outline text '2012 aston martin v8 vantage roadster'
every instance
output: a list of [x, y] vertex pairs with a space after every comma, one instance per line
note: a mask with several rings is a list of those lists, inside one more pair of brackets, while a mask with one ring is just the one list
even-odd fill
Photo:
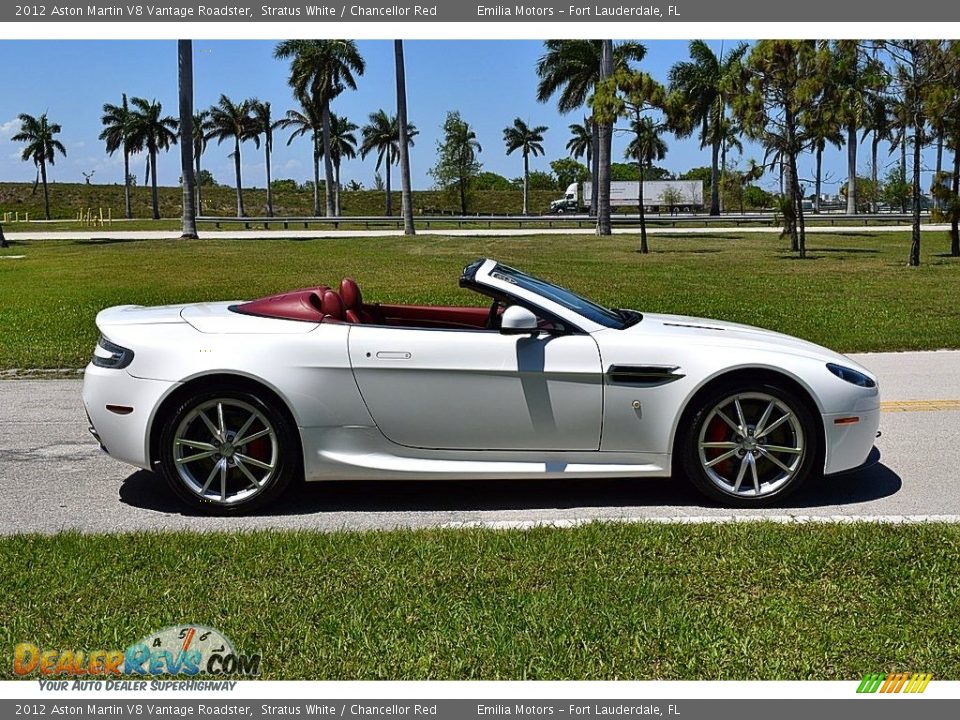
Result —
[[840, 473], [866, 462], [880, 424], [877, 378], [852, 360], [806, 341], [744, 325], [606, 307], [492, 259], [480, 259], [464, 268], [459, 285], [488, 298], [483, 308], [366, 303], [353, 279], [254, 300], [150, 307], [122, 306], [102, 310], [96, 320], [101, 336], [85, 375], [83, 397], [93, 434], [111, 457], [159, 473], [184, 502], [215, 512], [249, 511], [278, 497], [292, 480], [556, 478], [686, 476], [711, 499], [740, 508], [777, 504], [811, 475]]

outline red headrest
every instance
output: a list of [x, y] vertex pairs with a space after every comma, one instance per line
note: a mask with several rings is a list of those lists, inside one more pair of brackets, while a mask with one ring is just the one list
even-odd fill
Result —
[[362, 297], [360, 289], [356, 281], [351, 278], [344, 278], [340, 285], [340, 297], [342, 298], [345, 308], [356, 311], [360, 309], [362, 304]]
[[344, 320], [344, 305], [339, 295], [333, 291], [328, 289], [321, 296], [322, 300], [321, 309], [323, 314], [334, 320]]

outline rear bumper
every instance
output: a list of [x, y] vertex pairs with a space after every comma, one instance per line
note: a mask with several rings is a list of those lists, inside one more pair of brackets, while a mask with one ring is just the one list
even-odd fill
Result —
[[[875, 407], [855, 412], [824, 414], [823, 418], [826, 441], [825, 476], [852, 471], [869, 464], [870, 455], [877, 437], [880, 419], [879, 402]], [[851, 417], [859, 418], [856, 423], [838, 425], [836, 421]]]
[[[90, 364], [85, 370], [82, 396], [92, 435], [106, 453], [115, 459], [149, 470], [149, 431], [154, 412], [162, 399], [177, 383], [135, 378], [124, 370], [108, 369], [97, 367]], [[109, 410], [106, 406], [119, 406], [133, 409], [124, 414]]]

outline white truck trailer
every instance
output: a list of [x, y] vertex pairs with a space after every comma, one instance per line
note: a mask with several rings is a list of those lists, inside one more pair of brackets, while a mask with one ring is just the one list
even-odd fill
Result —
[[[702, 181], [684, 180], [671, 180], [667, 181], [645, 181], [643, 185], [643, 203], [646, 210], [652, 212], [696, 212], [704, 207]], [[555, 214], [583, 212], [590, 208], [593, 189], [591, 182], [584, 182], [581, 189], [577, 183], [570, 184], [566, 190], [564, 197], [551, 202], [550, 212]], [[611, 208], [639, 208], [640, 185], [638, 181], [611, 181]]]

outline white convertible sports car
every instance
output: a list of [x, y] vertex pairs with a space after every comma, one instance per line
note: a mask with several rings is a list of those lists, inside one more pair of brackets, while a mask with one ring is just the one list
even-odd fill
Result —
[[576, 294], [491, 259], [480, 259], [465, 268], [459, 285], [489, 298], [489, 308], [394, 305], [364, 302], [356, 282], [344, 278], [337, 291], [322, 285], [247, 302], [224, 302], [156, 307], [122, 306], [103, 310], [95, 320], [102, 335], [85, 374], [83, 397], [93, 433], [105, 451], [118, 460], [158, 472], [187, 504], [217, 512], [246, 511], [276, 498], [294, 479], [319, 480], [435, 478], [656, 477], [683, 474], [713, 500], [743, 508], [778, 503], [811, 475], [850, 471], [868, 460], [879, 424], [879, 392], [875, 376], [848, 358], [806, 341], [744, 325], [603, 307]]

